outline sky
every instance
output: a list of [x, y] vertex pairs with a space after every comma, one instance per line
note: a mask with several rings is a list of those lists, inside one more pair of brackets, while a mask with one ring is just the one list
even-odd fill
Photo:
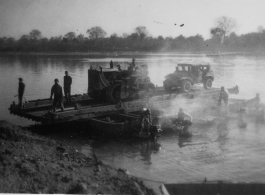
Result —
[[[156, 37], [160, 35], [164, 37], [170, 36], [174, 38], [180, 35], [187, 37], [199, 34], [206, 38], [210, 37], [210, 30], [215, 24], [216, 19], [222, 16], [226, 16], [235, 19], [237, 23], [237, 27], [234, 31], [239, 35], [251, 32], [257, 32], [259, 26], [265, 27], [265, 0], [0, 0], [0, 37], [13, 37], [17, 39], [35, 29], [40, 30], [43, 36], [48, 38], [55, 36], [64, 35], [69, 32], [73, 32], [87, 36], [86, 31], [92, 27], [99, 26], [106, 31], [108, 37], [115, 32], [120, 36], [124, 33], [131, 34], [137, 26], [142, 26], [146, 27], [151, 36]], [[184, 23], [183, 27], [179, 26]]]

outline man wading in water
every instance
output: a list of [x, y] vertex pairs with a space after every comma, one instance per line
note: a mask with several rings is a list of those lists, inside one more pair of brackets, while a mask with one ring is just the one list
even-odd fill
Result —
[[191, 115], [188, 114], [184, 112], [185, 111], [181, 108], [179, 108], [179, 113], [178, 111], [177, 118], [173, 121], [172, 121], [174, 126], [176, 126], [178, 131], [180, 131], [181, 135], [183, 133], [188, 135], [189, 133], [189, 128], [192, 124], [192, 119]]
[[53, 109], [54, 114], [56, 111], [57, 104], [59, 103], [60, 107], [61, 107], [61, 111], [64, 111], [63, 100], [63, 96], [62, 87], [58, 84], [59, 82], [59, 80], [57, 79], [54, 80], [55, 83], [52, 88], [51, 91], [50, 101], [51, 99], [52, 101], [52, 97], [54, 93]]
[[[222, 88], [221, 86], [221, 89], [218, 101], [218, 107], [219, 107], [221, 107], [222, 100], [223, 100], [225, 105], [225, 110], [226, 108], [225, 112], [228, 113], [228, 103], [229, 97], [228, 93], [223, 86]], [[220, 111], [221, 108], [219, 109], [219, 113]]]
[[144, 108], [143, 109], [141, 115], [140, 122], [141, 128], [140, 135], [145, 136], [149, 136], [150, 134], [150, 126], [152, 126], [151, 116], [151, 112], [150, 109]]
[[179, 111], [177, 115], [177, 119], [183, 121], [186, 119], [184, 118], [189, 118], [190, 122], [192, 122], [192, 118], [191, 115], [188, 114], [184, 112], [182, 108], [179, 108]]

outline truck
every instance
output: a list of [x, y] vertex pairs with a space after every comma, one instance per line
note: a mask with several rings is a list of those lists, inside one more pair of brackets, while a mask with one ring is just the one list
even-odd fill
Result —
[[164, 89], [169, 92], [174, 88], [182, 89], [180, 90], [183, 92], [190, 92], [191, 90], [193, 85], [198, 84], [203, 84], [203, 85], [206, 90], [211, 88], [212, 87], [212, 83], [214, 80], [214, 75], [213, 70], [212, 70], [210, 65], [206, 64], [178, 64], [174, 73], [168, 74], [165, 78], [165, 79], [163, 83]]

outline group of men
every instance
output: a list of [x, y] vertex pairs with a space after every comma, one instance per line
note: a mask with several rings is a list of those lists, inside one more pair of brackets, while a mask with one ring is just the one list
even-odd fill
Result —
[[[256, 116], [256, 121], [264, 121], [264, 116], [265, 114], [263, 109], [259, 107], [261, 106], [260, 101], [260, 97], [258, 93], [257, 93], [255, 98], [251, 99], [249, 103], [255, 109], [257, 117]], [[223, 101], [226, 109], [226, 113], [228, 113], [228, 107], [229, 95], [228, 93], [222, 85], [220, 92], [218, 102], [218, 107], [220, 108], [222, 104], [222, 100]], [[142, 129], [148, 130], [151, 123], [151, 113], [149, 109], [145, 110], [147, 111], [144, 111], [141, 117]], [[184, 111], [182, 108], [179, 108], [178, 114], [177, 114], [176, 118], [180, 121], [185, 121], [187, 120], [191, 122], [192, 125], [192, 116]], [[247, 125], [245, 121], [244, 120], [244, 114], [246, 113], [246, 109], [242, 108], [239, 110], [238, 119], [238, 123], [240, 128], [245, 128]]]
[[[62, 88], [59, 84], [59, 80], [56, 78], [54, 81], [55, 84], [52, 86], [51, 90], [50, 101], [54, 95], [53, 104], [53, 112], [56, 112], [56, 108], [59, 103], [62, 112], [63, 110], [64, 112], [63, 97], [63, 92]], [[69, 76], [68, 71], [65, 71], [64, 82], [64, 91], [66, 103], [70, 103], [71, 101], [71, 90], [72, 78], [73, 77]], [[23, 97], [25, 89], [25, 85], [22, 78], [19, 78], [18, 97], [19, 106], [21, 109]]]
[[[136, 66], [135, 68], [136, 65], [135, 62], [135, 59], [133, 58], [131, 63], [127, 62], [128, 65], [129, 63], [128, 71], [132, 74], [135, 70]], [[113, 69], [114, 65], [113, 61], [111, 59], [110, 64], [110, 69]], [[119, 64], [118, 63], [117, 67], [119, 71], [122, 71], [121, 65]]]
[[[229, 95], [227, 91], [226, 91], [224, 87], [221, 87], [221, 88], [218, 101], [218, 106], [220, 107], [222, 103], [223, 100], [224, 103], [226, 108], [228, 108], [228, 103]], [[191, 121], [192, 123], [192, 118], [189, 114], [185, 113], [183, 109], [181, 108], [179, 108], [179, 113], [178, 111], [177, 117], [179, 120], [183, 120], [187, 119]]]
[[[59, 80], [57, 78], [53, 81], [56, 83], [52, 86], [51, 91], [50, 100], [52, 100], [52, 96], [54, 95], [53, 106], [53, 112], [56, 112], [56, 108], [59, 103], [62, 112], [63, 110], [64, 112], [63, 97], [63, 93], [62, 88], [59, 84]], [[69, 77], [68, 71], [65, 71], [64, 82], [64, 91], [66, 103], [70, 103], [71, 99], [71, 89], [72, 79], [70, 75]]]
[[[142, 129], [145, 129], [145, 131], [148, 131], [151, 121], [150, 112], [148, 108], [145, 112], [144, 110], [141, 117], [141, 120], [140, 120], [142, 124]], [[229, 95], [227, 91], [226, 91], [224, 87], [221, 87], [221, 88], [218, 101], [218, 107], [220, 107], [223, 100], [227, 113], [228, 111], [228, 105]], [[185, 112], [184, 112], [183, 108], [179, 108], [179, 109], [178, 113], [176, 117], [179, 121], [190, 120], [188, 121], [192, 122], [192, 116], [189, 114]], [[256, 99], [259, 101], [259, 96], [257, 93]]]
[[[54, 81], [55, 84], [52, 86], [51, 90], [50, 101], [54, 95], [53, 104], [53, 112], [56, 112], [56, 107], [59, 105], [61, 109], [61, 111], [64, 111], [63, 98], [63, 92], [62, 88], [59, 84], [59, 80], [56, 78]], [[64, 91], [66, 103], [69, 103], [71, 100], [71, 89], [72, 79], [70, 75], [69, 77], [68, 71], [65, 71], [64, 82]], [[19, 78], [18, 97], [18, 104], [20, 109], [22, 107], [23, 97], [25, 89], [25, 83], [24, 83], [22, 78]], [[135, 66], [135, 59], [132, 60], [132, 63], [129, 63], [130, 67], [129, 65], [128, 71], [130, 71], [132, 72]], [[113, 63], [111, 60], [110, 64], [110, 68], [113, 68]], [[121, 68], [119, 65], [119, 69], [121, 70]]]

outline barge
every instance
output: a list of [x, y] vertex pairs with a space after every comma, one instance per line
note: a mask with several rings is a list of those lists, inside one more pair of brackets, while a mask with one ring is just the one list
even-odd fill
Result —
[[[9, 106], [10, 113], [22, 117], [29, 119], [44, 125], [48, 125], [64, 123], [74, 121], [87, 121], [95, 127], [109, 131], [116, 132], [122, 132], [127, 131], [129, 126], [140, 118], [140, 112], [145, 108], [150, 109], [154, 120], [158, 124], [157, 120], [166, 115], [175, 116], [181, 106], [187, 112], [191, 114], [205, 112], [206, 108], [216, 107], [220, 92], [220, 88], [209, 88], [205, 89], [205, 86], [193, 86], [191, 90], [183, 92], [176, 88], [173, 88], [169, 90], [164, 87], [158, 87], [151, 83], [148, 74], [148, 68], [146, 65], [136, 66], [134, 73], [129, 69], [124, 71], [113, 69], [104, 69], [100, 67], [96, 68], [91, 67], [88, 71], [88, 93], [71, 96], [71, 103], [65, 104], [65, 111], [60, 111], [52, 112], [52, 101], [49, 99], [39, 99], [26, 102], [20, 107], [14, 102]], [[229, 110], [237, 110], [243, 106], [245, 100], [235, 100], [230, 101]]]
[[[35, 100], [23, 103], [22, 109], [14, 102], [11, 104], [9, 109], [11, 114], [17, 115], [38, 122], [42, 124], [50, 124], [61, 123], [69, 121], [78, 120], [89, 119], [103, 116], [112, 115], [120, 113], [127, 113], [140, 112], [144, 108], [148, 108], [154, 111], [159, 111], [162, 113], [173, 106], [177, 101], [181, 102], [185, 99], [186, 105], [182, 105], [183, 109], [189, 110], [188, 105], [193, 103], [193, 101], [198, 100], [202, 101], [204, 98], [204, 105], [200, 105], [203, 107], [207, 105], [216, 102], [220, 91], [219, 89], [203, 90], [198, 87], [191, 92], [184, 94], [180, 94], [176, 93], [168, 94], [161, 88], [156, 88], [157, 93], [150, 97], [145, 97], [141, 99], [134, 100], [115, 103], [100, 103], [93, 100], [88, 94], [72, 96], [72, 103], [69, 105], [65, 105], [65, 109], [63, 112], [59, 111], [55, 113], [52, 112], [52, 101], [45, 99]], [[178, 108], [176, 107], [176, 113]]]

